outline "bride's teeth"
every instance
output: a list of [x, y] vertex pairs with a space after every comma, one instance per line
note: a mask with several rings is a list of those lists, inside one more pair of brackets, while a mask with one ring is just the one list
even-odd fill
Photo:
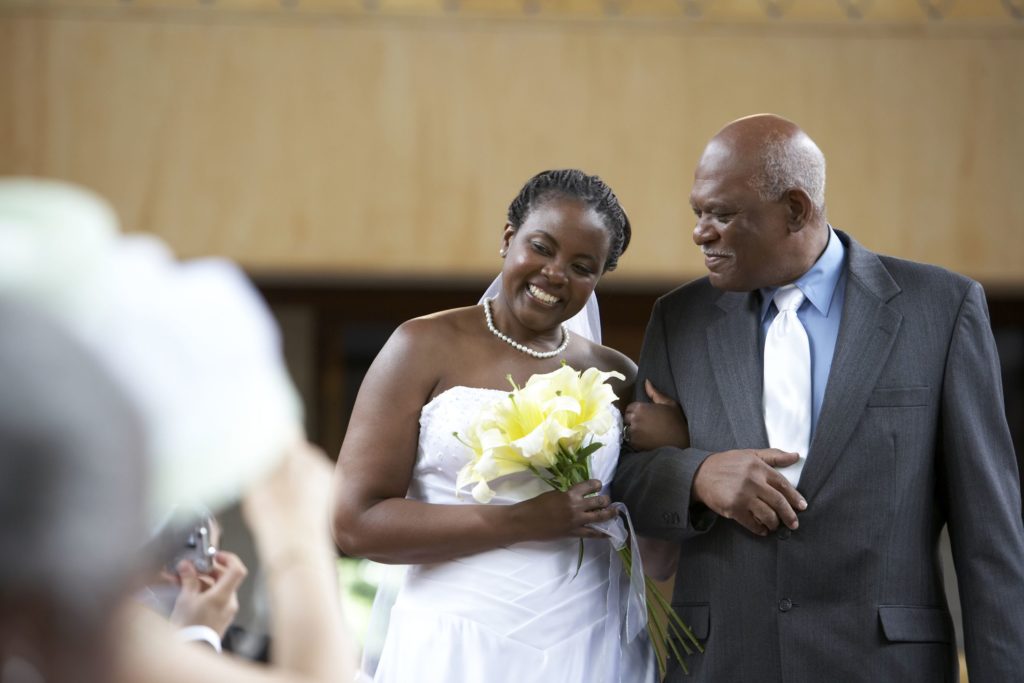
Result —
[[529, 290], [531, 294], [543, 302], [550, 304], [556, 303], [559, 299], [547, 293], [533, 285], [529, 285]]

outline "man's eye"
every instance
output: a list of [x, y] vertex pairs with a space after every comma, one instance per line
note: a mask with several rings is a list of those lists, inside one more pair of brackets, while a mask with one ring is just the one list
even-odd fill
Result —
[[534, 250], [543, 255], [549, 255], [550, 251], [547, 246], [541, 243], [537, 242], [531, 242], [532, 246]]
[[735, 214], [733, 213], [717, 213], [714, 218], [720, 222], [727, 222], [731, 220]]

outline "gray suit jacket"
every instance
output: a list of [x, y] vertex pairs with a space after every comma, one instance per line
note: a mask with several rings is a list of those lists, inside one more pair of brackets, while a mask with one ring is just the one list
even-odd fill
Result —
[[[761, 406], [762, 378], [757, 293], [722, 293], [703, 278], [681, 287], [658, 300], [645, 337], [637, 387], [647, 379], [678, 400], [689, 422], [691, 448], [622, 453], [613, 495], [627, 504], [639, 533], [679, 541], [681, 553], [672, 603], [706, 644], [706, 653], [689, 659], [694, 683], [865, 681], [936, 682], [957, 680], [956, 649], [937, 556], [937, 540], [944, 524], [948, 524], [963, 610], [966, 649], [972, 682], [1024, 681], [1024, 535], [1017, 465], [1005, 417], [999, 367], [982, 288], [975, 282], [942, 269], [873, 254], [840, 232], [847, 249], [847, 281], [842, 320], [821, 413], [798, 487], [809, 503], [798, 530], [760, 537], [690, 501], [693, 474], [711, 452], [768, 446]], [[685, 680], [677, 669], [667, 680]]]

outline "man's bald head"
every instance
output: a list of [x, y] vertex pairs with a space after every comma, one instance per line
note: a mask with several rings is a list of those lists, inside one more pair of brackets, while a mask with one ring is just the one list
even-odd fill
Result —
[[824, 155], [814, 141], [793, 122], [773, 114], [757, 114], [738, 119], [728, 124], [713, 137], [708, 147], [721, 146], [734, 156], [734, 162], [749, 168], [751, 185], [765, 201], [778, 200], [785, 192], [795, 189], [804, 191], [811, 200], [819, 219], [823, 224], [825, 213], [825, 188], [826, 166]]

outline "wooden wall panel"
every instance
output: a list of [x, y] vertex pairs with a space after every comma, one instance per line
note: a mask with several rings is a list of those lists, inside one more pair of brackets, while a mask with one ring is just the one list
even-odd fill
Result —
[[0, 173], [27, 173], [71, 179], [96, 189], [113, 201], [128, 228], [163, 235], [182, 255], [224, 254], [257, 272], [398, 276], [482, 276], [494, 271], [505, 208], [523, 180], [542, 168], [573, 165], [599, 173], [616, 189], [635, 225], [635, 239], [614, 280], [678, 280], [703, 271], [690, 236], [692, 222], [687, 200], [692, 169], [706, 140], [726, 121], [752, 112], [774, 111], [794, 119], [816, 138], [829, 159], [829, 217], [870, 247], [912, 259], [935, 262], [995, 284], [1024, 285], [1024, 27], [1007, 22], [953, 26], [831, 23], [717, 23], [614, 20], [508, 20], [449, 16], [328, 14], [316, 2], [305, 15], [280, 12], [114, 10], [68, 3], [42, 12], [22, 8], [0, 12]]

